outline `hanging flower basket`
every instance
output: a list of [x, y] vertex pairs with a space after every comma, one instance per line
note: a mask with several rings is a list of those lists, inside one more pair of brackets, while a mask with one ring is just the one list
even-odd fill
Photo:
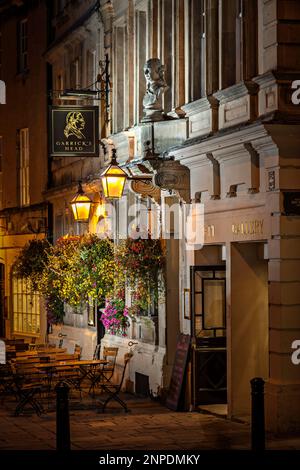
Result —
[[98, 304], [104, 303], [105, 297], [111, 293], [118, 277], [114, 256], [114, 250], [113, 243], [107, 239], [101, 239], [94, 235], [89, 234], [82, 237], [76, 236], [66, 236], [59, 238], [53, 247], [45, 240], [33, 240], [24, 248], [15, 262], [14, 274], [29, 280], [33, 290], [38, 292], [45, 297], [45, 301], [48, 319], [48, 323], [59, 323], [63, 321], [65, 303], [73, 307], [79, 306], [92, 299], [97, 300]]
[[129, 315], [128, 308], [126, 307], [124, 299], [120, 298], [113, 298], [108, 300], [101, 316], [101, 320], [107, 332], [113, 335], [119, 335], [125, 337], [127, 336], [127, 329], [129, 326]]
[[149, 239], [138, 239], [128, 238], [119, 245], [116, 251], [116, 264], [120, 269], [123, 268], [124, 274], [128, 283], [132, 290], [131, 305], [129, 312], [132, 317], [147, 314], [150, 305], [158, 300], [159, 294], [164, 290], [164, 278], [165, 256], [163, 248], [160, 240], [148, 238]]
[[165, 255], [160, 240], [154, 239], [136, 239], [128, 238], [120, 244], [116, 251], [116, 265], [123, 268], [127, 278], [131, 284], [135, 285], [138, 280], [146, 280], [149, 285], [156, 285], [158, 274], [163, 270], [165, 263]]
[[47, 263], [47, 259], [48, 253], [51, 247], [47, 239], [34, 239], [27, 242], [25, 246], [22, 249], [14, 263], [12, 270], [13, 275], [19, 278], [26, 279], [29, 283], [33, 291], [38, 290], [40, 280], [43, 272]]

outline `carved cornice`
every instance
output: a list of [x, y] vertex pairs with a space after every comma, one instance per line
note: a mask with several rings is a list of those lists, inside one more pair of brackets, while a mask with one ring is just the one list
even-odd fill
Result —
[[182, 108], [186, 114], [186, 117], [192, 116], [199, 113], [212, 109], [217, 109], [219, 105], [219, 103], [217, 99], [213, 96], [208, 96], [210, 97], [205, 97], [182, 106]]
[[290, 82], [299, 79], [299, 72], [295, 72], [291, 71], [287, 72], [281, 71], [270, 71], [251, 79], [256, 83], [262, 88], [275, 84], [289, 83]]
[[250, 81], [244, 81], [232, 86], [222, 90], [217, 91], [213, 96], [222, 104], [229, 102], [247, 95], [253, 95], [257, 94], [259, 88], [257, 83]]
[[216, 150], [213, 154], [214, 159], [218, 161], [220, 164], [226, 161], [227, 161], [240, 158], [245, 158], [245, 157], [249, 158], [249, 152], [244, 148], [246, 147], [242, 144], [237, 146], [224, 149]]
[[241, 129], [229, 130], [208, 138], [201, 139], [200, 142], [195, 142], [191, 144], [189, 142], [177, 149], [171, 150], [176, 159], [190, 166], [190, 162], [194, 161], [200, 155], [208, 153], [213, 153], [221, 149], [231, 148], [242, 143], [252, 142], [252, 143], [268, 137], [268, 133], [264, 126], [260, 122], [245, 126]]

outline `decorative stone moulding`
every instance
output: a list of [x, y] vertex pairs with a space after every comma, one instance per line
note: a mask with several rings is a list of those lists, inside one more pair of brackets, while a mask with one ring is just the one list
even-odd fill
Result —
[[259, 116], [263, 116], [276, 113], [276, 117], [291, 121], [300, 121], [300, 106], [292, 103], [292, 94], [296, 90], [292, 88], [292, 83], [297, 80], [299, 80], [299, 73], [293, 72], [275, 72], [268, 72], [253, 79], [253, 81], [259, 85], [258, 102], [258, 110]]
[[219, 129], [225, 128], [245, 122], [255, 120], [257, 116], [257, 101], [258, 85], [253, 82], [250, 81], [246, 82], [241, 82], [223, 90], [218, 91], [213, 95], [219, 102]]
[[220, 166], [220, 179], [221, 187], [223, 187], [223, 197], [237, 197], [237, 188], [244, 185], [249, 195], [259, 192], [260, 185], [259, 162], [259, 156], [257, 151], [250, 142], [247, 143], [234, 145], [217, 150], [214, 153], [214, 159], [217, 160]]
[[185, 113], [185, 116], [189, 118], [188, 138], [193, 138], [199, 136], [206, 135], [210, 133], [218, 131], [218, 111], [219, 103], [217, 99], [213, 96], [209, 96], [190, 103], [182, 107]]

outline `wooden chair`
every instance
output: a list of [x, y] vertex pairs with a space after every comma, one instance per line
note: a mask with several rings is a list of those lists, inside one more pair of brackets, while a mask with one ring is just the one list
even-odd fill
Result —
[[19, 364], [17, 363], [12, 365], [15, 389], [15, 393], [18, 399], [18, 403], [15, 410], [14, 415], [19, 416], [25, 409], [26, 405], [30, 405], [39, 417], [44, 411], [43, 407], [36, 395], [39, 395], [40, 399], [42, 392], [46, 390], [45, 378], [44, 374], [37, 369], [31, 361], [28, 364], [24, 363]]
[[108, 364], [103, 367], [103, 374], [108, 381], [113, 377], [117, 357], [119, 348], [115, 347], [104, 347], [103, 350], [103, 359], [109, 362], [108, 363]]
[[82, 351], [82, 347], [78, 344], [75, 344], [74, 353], [74, 354], [78, 356], [78, 359], [80, 359]]
[[80, 393], [81, 398], [81, 374], [79, 365], [68, 366], [67, 363], [70, 362], [79, 360], [78, 353], [74, 354], [57, 354], [55, 361], [64, 362], [67, 364], [66, 365], [62, 364], [57, 366], [54, 373], [53, 378], [56, 383], [63, 381], [69, 384], [73, 388], [77, 389]]
[[16, 395], [15, 390], [12, 367], [10, 363], [6, 363], [8, 364], [1, 364], [0, 367], [0, 389], [1, 403], [3, 403], [4, 397], [10, 395]]
[[104, 412], [107, 405], [111, 400], [114, 400], [122, 406], [127, 413], [129, 410], [126, 404], [119, 396], [120, 391], [121, 391], [124, 379], [127, 366], [130, 360], [133, 355], [132, 353], [126, 353], [124, 356], [124, 365], [120, 382], [117, 384], [112, 384], [112, 383], [105, 380], [101, 383], [102, 390], [107, 393], [108, 393], [108, 397], [102, 404], [102, 412]]
[[36, 357], [37, 355], [37, 351], [23, 351], [19, 352], [16, 352], [16, 356], [14, 357], [19, 358]]
[[[102, 359], [109, 362], [105, 366], [99, 365], [98, 373], [91, 382], [88, 393], [95, 397], [95, 389], [99, 384], [101, 387], [101, 382], [105, 381], [109, 383], [110, 380], [113, 376], [115, 368], [116, 360], [119, 348], [115, 347], [103, 347], [103, 354]], [[96, 352], [96, 348], [93, 359], [99, 359], [99, 356], [95, 354]]]

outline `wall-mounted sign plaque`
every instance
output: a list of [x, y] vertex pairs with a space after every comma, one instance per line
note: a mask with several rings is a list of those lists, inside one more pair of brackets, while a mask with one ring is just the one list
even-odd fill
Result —
[[300, 192], [284, 192], [283, 194], [284, 198], [283, 202], [285, 215], [300, 215]]
[[95, 157], [99, 156], [98, 133], [98, 107], [71, 106], [50, 107], [50, 156], [68, 156]]

